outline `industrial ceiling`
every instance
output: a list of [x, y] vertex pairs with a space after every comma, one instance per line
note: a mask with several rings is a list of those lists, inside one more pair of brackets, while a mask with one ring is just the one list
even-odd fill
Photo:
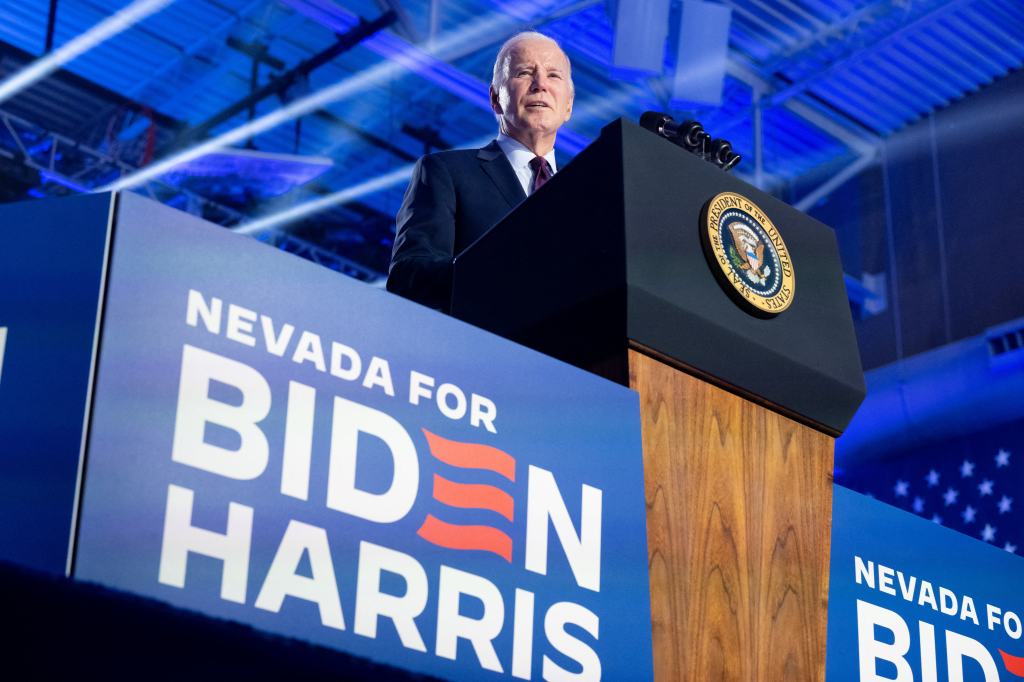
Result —
[[[621, 115], [636, 120], [644, 110], [666, 111], [678, 119], [697, 118], [713, 135], [729, 139], [745, 159], [734, 172], [772, 192], [794, 186], [815, 187], [796, 204], [803, 209], [875, 159], [880, 141], [1004, 77], [1024, 65], [1024, 5], [1018, 0], [741, 0], [716, 3], [731, 9], [718, 102], [681, 101], [672, 80], [686, 68], [679, 49], [684, 3], [663, 0], [665, 48], [658, 67], [644, 71], [622, 69], [614, 53], [623, 7], [658, 6], [659, 2], [582, 0], [135, 0], [0, 0], [0, 173], [5, 177], [3, 201], [128, 187], [365, 280], [378, 282], [386, 270], [398, 205], [413, 161], [425, 151], [482, 144], [496, 132], [486, 93], [495, 52], [504, 38], [521, 29], [537, 29], [559, 40], [571, 60], [577, 96], [572, 119], [559, 137], [559, 152], [566, 161], [598, 135], [602, 126]], [[107, 22], [107, 34], [66, 60], [60, 52], [98, 31]], [[8, 92], [2, 86], [48, 60], [50, 68]], [[134, 12], [132, 19], [111, 27], [111, 19]]]

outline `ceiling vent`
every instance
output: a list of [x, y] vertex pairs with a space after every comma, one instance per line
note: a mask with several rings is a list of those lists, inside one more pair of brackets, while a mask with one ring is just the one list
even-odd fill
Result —
[[1009, 369], [1013, 367], [1024, 366], [1024, 317], [986, 330], [985, 334], [991, 367], [995, 369]]

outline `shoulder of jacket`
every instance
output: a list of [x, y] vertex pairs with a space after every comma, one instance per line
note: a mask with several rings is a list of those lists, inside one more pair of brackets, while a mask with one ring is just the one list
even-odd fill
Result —
[[424, 159], [429, 158], [441, 162], [456, 162], [476, 158], [480, 150], [478, 149], [453, 149], [433, 152], [424, 156]]

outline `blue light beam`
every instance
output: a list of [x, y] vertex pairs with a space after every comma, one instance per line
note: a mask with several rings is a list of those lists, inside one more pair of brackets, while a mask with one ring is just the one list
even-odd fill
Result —
[[[509, 17], [501, 14], [490, 14], [442, 37], [425, 51], [401, 41], [402, 49], [389, 61], [378, 64], [345, 80], [301, 98], [282, 108], [271, 112], [112, 182], [96, 190], [102, 192], [122, 190], [135, 187], [161, 175], [178, 165], [190, 161], [214, 150], [240, 142], [294, 119], [378, 85], [397, 76], [406, 68], [416, 72], [456, 58], [474, 50], [481, 41], [494, 42], [494, 35], [501, 35], [509, 28]], [[569, 134], [564, 144], [570, 144], [573, 138]]]
[[80, 55], [130, 27], [141, 20], [171, 4], [175, 0], [137, 0], [131, 4], [44, 57], [36, 60], [26, 67], [0, 83], [0, 102], [4, 101], [27, 88]]
[[339, 205], [351, 202], [359, 198], [408, 181], [411, 176], [414, 164], [409, 164], [369, 180], [322, 197], [244, 224], [234, 228], [236, 232], [243, 234], [251, 234], [282, 226]]

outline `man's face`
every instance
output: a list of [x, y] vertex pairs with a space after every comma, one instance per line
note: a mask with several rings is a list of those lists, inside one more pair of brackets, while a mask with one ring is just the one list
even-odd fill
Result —
[[573, 103], [568, 60], [555, 43], [541, 39], [525, 39], [516, 43], [509, 53], [507, 76], [497, 91], [491, 90], [491, 106], [502, 121], [502, 130], [510, 136], [529, 146], [540, 140], [552, 140], [559, 127], [570, 118]]

